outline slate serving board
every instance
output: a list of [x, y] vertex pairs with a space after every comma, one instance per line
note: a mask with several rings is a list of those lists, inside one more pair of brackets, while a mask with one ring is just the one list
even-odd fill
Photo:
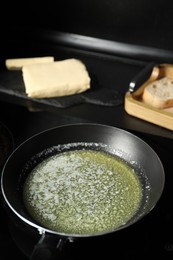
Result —
[[25, 88], [23, 80], [21, 71], [12, 71], [4, 70], [0, 72], [0, 98], [2, 93], [11, 97], [9, 98], [17, 97], [20, 102], [30, 101], [35, 103], [39, 103], [59, 108], [66, 108], [78, 104], [83, 103], [87, 103], [104, 106], [117, 106], [123, 104], [124, 100], [124, 96], [116, 90], [100, 86], [97, 81], [96, 77], [94, 75], [90, 75], [91, 79], [91, 88], [85, 92], [78, 94], [68, 96], [52, 98], [36, 99], [31, 98], [27, 96], [25, 92]]

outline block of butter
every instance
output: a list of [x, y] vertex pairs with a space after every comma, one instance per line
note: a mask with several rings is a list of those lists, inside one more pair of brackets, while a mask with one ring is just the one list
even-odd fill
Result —
[[25, 90], [28, 97], [37, 98], [47, 98], [65, 96], [83, 92], [90, 88], [90, 77], [86, 67], [83, 62], [74, 58], [70, 58], [72, 59], [68, 59], [47, 63], [41, 64], [24, 65], [22, 68], [23, 78], [25, 86]]
[[5, 60], [6, 69], [7, 68], [9, 70], [21, 70], [23, 66], [27, 65], [32, 64], [47, 63], [54, 62], [54, 57], [50, 56], [45, 56], [47, 57], [41, 57], [25, 58], [8, 59]]

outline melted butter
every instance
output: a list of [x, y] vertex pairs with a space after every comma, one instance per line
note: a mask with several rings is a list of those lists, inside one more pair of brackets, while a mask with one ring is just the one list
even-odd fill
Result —
[[25, 183], [23, 192], [24, 202], [27, 209], [31, 216], [42, 225], [54, 231], [72, 234], [92, 234], [114, 230], [127, 223], [135, 214], [140, 207], [142, 196], [142, 188], [140, 182], [134, 169], [125, 162], [117, 157], [109, 153], [91, 150], [77, 150], [73, 151], [67, 151], [50, 157], [36, 166], [29, 175]]

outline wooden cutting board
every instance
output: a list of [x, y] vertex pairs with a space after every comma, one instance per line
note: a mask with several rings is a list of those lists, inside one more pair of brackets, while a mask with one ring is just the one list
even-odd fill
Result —
[[161, 78], [165, 76], [171, 79], [173, 79], [173, 65], [169, 64], [161, 64], [161, 65], [157, 67], [157, 66], [153, 68], [151, 75], [147, 81], [139, 88], [134, 92], [130, 94], [129, 90], [125, 95], [125, 101], [124, 103], [125, 111], [129, 114], [136, 117], [147, 121], [170, 130], [173, 130], [173, 107], [165, 109], [158, 109], [154, 107], [150, 106], [146, 104], [142, 101], [142, 96], [144, 89], [149, 83], [153, 81]]

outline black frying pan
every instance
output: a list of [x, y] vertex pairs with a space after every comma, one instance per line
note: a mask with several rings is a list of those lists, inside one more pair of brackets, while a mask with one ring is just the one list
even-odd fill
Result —
[[[27, 140], [16, 149], [14, 151], [8, 159], [2, 171], [1, 186], [3, 196], [7, 208], [13, 212], [18, 219], [28, 226], [35, 229], [35, 231], [41, 235], [41, 238], [32, 254], [31, 259], [37, 259], [41, 256], [48, 254], [48, 259], [52, 259], [54, 254], [48, 245], [52, 239], [59, 250], [65, 241], [69, 240], [70, 241], [77, 238], [87, 237], [99, 235], [106, 235], [106, 231], [100, 234], [83, 235], [73, 234], [66, 234], [53, 231], [42, 226], [32, 219], [26, 210], [23, 203], [22, 196], [22, 186], [26, 177], [34, 166], [39, 162], [51, 155], [50, 153], [42, 153], [42, 155], [37, 157], [36, 155], [45, 150], [53, 146], [63, 144], [84, 142], [87, 143], [101, 143], [111, 147], [111, 153], [121, 154], [121, 157], [135, 168], [137, 172], [140, 172], [140, 176], [144, 191], [142, 204], [136, 215], [129, 222], [117, 229], [113, 229], [107, 233], [114, 232], [128, 227], [141, 219], [153, 209], [161, 196], [164, 186], [165, 178], [163, 166], [159, 158], [153, 149], [145, 142], [136, 136], [124, 130], [109, 126], [96, 124], [81, 124], [65, 125], [47, 130], [36, 135]], [[149, 183], [150, 188], [149, 191], [146, 187]]]

